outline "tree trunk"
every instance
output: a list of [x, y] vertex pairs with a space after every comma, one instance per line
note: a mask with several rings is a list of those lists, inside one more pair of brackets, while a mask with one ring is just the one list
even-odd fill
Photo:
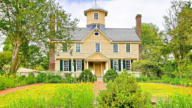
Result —
[[13, 51], [12, 60], [9, 72], [12, 73], [16, 73], [17, 69], [18, 56], [19, 52], [19, 45], [20, 44], [16, 43]]

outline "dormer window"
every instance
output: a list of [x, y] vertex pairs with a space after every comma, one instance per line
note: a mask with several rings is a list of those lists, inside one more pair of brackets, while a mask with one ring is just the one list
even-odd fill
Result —
[[97, 20], [98, 20], [98, 13], [94, 13], [94, 19]]
[[98, 36], [100, 34], [97, 32], [95, 32], [95, 36]]

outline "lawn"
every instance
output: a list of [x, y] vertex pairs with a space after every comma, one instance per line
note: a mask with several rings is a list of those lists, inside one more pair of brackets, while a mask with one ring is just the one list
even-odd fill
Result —
[[161, 97], [166, 98], [171, 95], [179, 94], [181, 97], [182, 95], [186, 96], [190, 95], [192, 98], [192, 88], [190, 87], [176, 87], [164, 85], [149, 83], [139, 83], [139, 86], [140, 84], [142, 90], [145, 92], [149, 92], [152, 96], [153, 97]]
[[0, 96], [0, 103], [1, 101], [0, 107], [11, 107], [15, 106], [22, 107], [48, 107], [46, 106], [53, 107], [63, 107], [84, 108], [93, 107], [94, 96], [93, 85], [94, 84], [88, 83], [81, 83], [79, 84], [47, 84], [39, 86], [32, 87], [14, 92], [9, 94]]

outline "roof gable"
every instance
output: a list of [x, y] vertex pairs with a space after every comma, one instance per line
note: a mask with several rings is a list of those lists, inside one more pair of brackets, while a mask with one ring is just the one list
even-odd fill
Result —
[[90, 56], [86, 58], [86, 61], [90, 61], [94, 60], [95, 62], [95, 60], [104, 61], [108, 60], [108, 58], [102, 54], [98, 52], [95, 53]]

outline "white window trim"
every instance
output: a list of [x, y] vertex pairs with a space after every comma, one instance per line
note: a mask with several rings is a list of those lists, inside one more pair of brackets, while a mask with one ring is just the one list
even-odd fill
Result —
[[[126, 43], [125, 46], [125, 52], [127, 53], [131, 53], [132, 52], [131, 45], [132, 47], [131, 43]], [[130, 44], [130, 52], [127, 52], [126, 49], [126, 44]]]
[[[94, 12], [93, 17], [94, 15], [93, 19], [95, 20], [99, 20], [99, 13], [98, 12]], [[98, 13], [98, 19], [95, 19], [95, 15], [94, 17], [95, 13]]]
[[[81, 44], [80, 43], [76, 43], [75, 46], [75, 52], [80, 53], [81, 51]], [[80, 52], [77, 52], [76, 49], [76, 45], [79, 44], [80, 44]]]
[[[82, 72], [82, 60], [76, 60], [76, 72]], [[77, 71], [77, 61], [81, 61], [81, 71]]]
[[114, 61], [116, 60], [118, 62], [117, 65], [117, 70], [115, 71], [119, 71], [119, 60], [115, 59], [113, 61], [113, 70], [114, 68]]
[[130, 70], [125, 70], [127, 71], [131, 71], [131, 63], [132, 65], [131, 60], [125, 60], [125, 69], [126, 67], [126, 61], [130, 61]]
[[[114, 52], [114, 43], [113, 45], [113, 53], [118, 53], [119, 51], [119, 44], [117, 44], [118, 46], [118, 52]], [[115, 44], [116, 44], [116, 43], [115, 42]]]
[[69, 69], [69, 60], [63, 60], [63, 72], [64, 70], [64, 61], [68, 61], [68, 71], [64, 71], [66, 72], [70, 72]]
[[[101, 51], [101, 43], [99, 43], [97, 44], [100, 44], [100, 49], [99, 54]], [[96, 45], [97, 43], [95, 43], [95, 51], [93, 52], [96, 52]]]

